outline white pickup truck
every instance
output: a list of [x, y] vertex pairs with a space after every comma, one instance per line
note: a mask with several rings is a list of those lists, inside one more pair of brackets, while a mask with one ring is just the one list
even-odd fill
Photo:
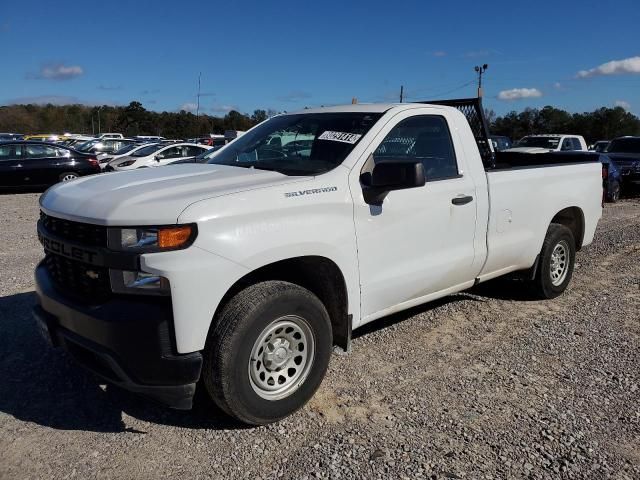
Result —
[[572, 275], [576, 250], [591, 242], [601, 213], [602, 186], [601, 166], [590, 157], [491, 153], [489, 149], [480, 101], [447, 104], [360, 104], [307, 110], [270, 118], [218, 151], [208, 164], [188, 164], [87, 177], [50, 188], [40, 199], [39, 237], [46, 254], [35, 273], [39, 302], [33, 312], [48, 339], [102, 378], [175, 408], [190, 409], [196, 386], [203, 387], [221, 409], [247, 424], [265, 424], [285, 417], [305, 404], [321, 383], [333, 348], [348, 351], [352, 330], [383, 316], [473, 287], [477, 283], [520, 270], [540, 298], [552, 298], [564, 292]]
[[540, 134], [536, 135], [527, 135], [517, 142], [516, 146], [505, 151], [511, 152], [528, 153], [564, 152], [573, 151], [580, 151], [587, 152], [588, 148], [584, 137], [577, 135], [553, 134]]

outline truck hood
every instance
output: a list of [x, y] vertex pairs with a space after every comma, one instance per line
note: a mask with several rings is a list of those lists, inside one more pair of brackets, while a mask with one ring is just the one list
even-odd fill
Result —
[[530, 153], [547, 153], [553, 150], [539, 147], [516, 147], [510, 149], [504, 150], [508, 152]]
[[187, 206], [202, 200], [265, 187], [308, 180], [311, 177], [293, 177], [270, 171], [208, 164], [184, 164], [157, 168], [148, 168], [88, 176], [52, 187], [41, 196], [40, 205], [43, 211], [50, 215], [74, 221], [104, 225], [156, 225], [176, 223], [178, 216]]

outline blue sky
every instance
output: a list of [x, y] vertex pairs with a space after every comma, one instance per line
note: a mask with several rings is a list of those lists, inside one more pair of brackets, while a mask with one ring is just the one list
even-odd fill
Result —
[[589, 111], [601, 106], [623, 105], [636, 114], [640, 113], [640, 8], [639, 0], [527, 2], [427, 1], [247, 1], [227, 0], [223, 2], [165, 1], [94, 2], [7, 0], [0, 10], [0, 40], [3, 62], [0, 78], [0, 105], [29, 102], [123, 104], [139, 99], [147, 109], [173, 111], [193, 108], [196, 100], [198, 72], [202, 72], [201, 112], [220, 115], [232, 108], [249, 113], [258, 108], [292, 111], [305, 106], [347, 103], [355, 96], [362, 102], [397, 101], [401, 84], [408, 100], [473, 96], [476, 92], [474, 65], [486, 63], [490, 66], [484, 78], [485, 104], [500, 114], [513, 110], [551, 105], [571, 111]]

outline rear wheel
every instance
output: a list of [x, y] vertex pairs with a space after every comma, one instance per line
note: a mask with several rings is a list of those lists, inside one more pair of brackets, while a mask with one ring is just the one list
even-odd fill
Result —
[[549, 228], [542, 247], [539, 258], [539, 262], [536, 275], [532, 283], [535, 292], [538, 297], [549, 299], [559, 296], [567, 287], [571, 279], [575, 261], [575, 241], [571, 230], [563, 225], [552, 223]]
[[610, 193], [609, 191], [608, 194], [608, 198], [609, 202], [614, 203], [616, 203], [620, 198], [620, 185], [618, 182], [614, 182], [611, 187]]
[[232, 416], [245, 423], [257, 425], [274, 422], [292, 413], [304, 405], [313, 395], [325, 375], [331, 352], [332, 336], [329, 316], [322, 302], [309, 291], [297, 285], [280, 281], [266, 281], [249, 287], [235, 295], [223, 309], [210, 333], [204, 353], [203, 380], [209, 395], [220, 408]]
[[62, 173], [59, 177], [60, 182], [65, 182], [73, 180], [79, 178], [78, 174], [74, 172], [64, 172], [66, 173]]

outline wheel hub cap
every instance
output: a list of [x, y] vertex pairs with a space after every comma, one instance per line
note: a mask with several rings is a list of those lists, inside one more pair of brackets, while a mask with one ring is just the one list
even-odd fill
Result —
[[312, 366], [315, 350], [315, 342], [311, 329], [305, 320], [296, 316], [286, 316], [278, 319], [268, 325], [259, 335], [252, 349], [248, 367], [251, 386], [256, 393], [263, 398], [270, 400], [278, 400], [289, 396], [306, 378]]
[[563, 240], [554, 247], [551, 256], [550, 275], [552, 284], [555, 286], [561, 285], [564, 281], [567, 275], [569, 267], [569, 254], [570, 250], [566, 241]]

